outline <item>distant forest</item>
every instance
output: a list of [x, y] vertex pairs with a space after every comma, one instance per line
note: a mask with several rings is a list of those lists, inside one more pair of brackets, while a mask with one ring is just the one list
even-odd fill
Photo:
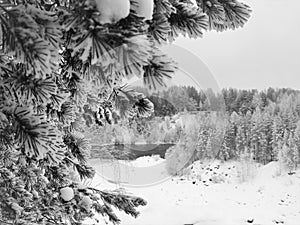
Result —
[[[136, 118], [118, 121], [112, 126], [106, 126], [95, 136], [94, 141], [99, 145], [107, 143], [121, 144], [126, 143], [134, 143], [142, 140], [148, 143], [171, 143], [176, 145], [169, 150], [176, 153], [172, 157], [166, 156], [171, 171], [178, 171], [182, 160], [192, 155], [191, 160], [187, 165], [199, 159], [218, 159], [226, 161], [239, 159], [250, 160], [263, 164], [278, 160], [291, 171], [297, 168], [300, 161], [300, 91], [285, 88], [279, 89], [270, 88], [264, 91], [252, 90], [224, 89], [219, 93], [214, 93], [211, 89], [206, 91], [198, 91], [193, 87], [183, 87], [173, 86], [166, 90], [151, 95], [143, 88], [137, 86], [137, 91], [145, 94], [154, 103], [154, 115], [148, 118]], [[205, 113], [215, 111], [222, 113]]]
[[178, 112], [189, 111], [225, 111], [229, 113], [229, 115], [234, 112], [244, 115], [248, 112], [253, 113], [258, 108], [263, 111], [267, 108], [270, 107], [278, 111], [279, 104], [280, 104], [288, 99], [293, 99], [298, 111], [300, 112], [300, 91], [287, 88], [271, 88], [261, 91], [255, 89], [247, 90], [241, 90], [233, 88], [226, 89], [222, 89], [220, 93], [216, 93], [210, 89], [198, 91], [194, 86], [172, 86], [166, 90], [158, 92], [159, 93], [150, 94], [146, 88], [140, 87], [133, 87], [138, 91], [144, 93], [153, 103], [155, 107], [155, 116], [160, 116], [173, 115]]
[[[143, 124], [151, 124], [146, 141], [150, 136], [151, 141], [172, 142], [177, 143], [180, 139], [182, 144], [178, 147], [178, 151], [185, 155], [188, 152], [194, 155], [194, 160], [205, 158], [218, 158], [224, 160], [235, 159], [243, 157], [265, 164], [271, 161], [278, 160], [282, 161], [288, 166], [290, 170], [296, 168], [300, 161], [300, 91], [285, 88], [279, 89], [269, 88], [263, 91], [253, 90], [224, 89], [219, 93], [215, 94], [212, 90], [202, 91], [198, 91], [193, 87], [182, 87], [174, 86], [162, 92], [150, 95], [145, 89], [141, 88], [137, 90], [147, 95], [154, 104], [155, 108], [155, 117], [160, 118], [167, 117], [175, 114], [179, 112], [186, 112], [185, 115], [191, 114], [190, 111], [220, 111], [226, 113], [216, 114], [209, 114], [197, 113], [195, 118], [192, 119], [192, 127], [184, 129], [179, 128], [159, 130], [158, 128], [161, 123], [155, 124], [149, 120]], [[171, 165], [177, 165], [172, 162]]]

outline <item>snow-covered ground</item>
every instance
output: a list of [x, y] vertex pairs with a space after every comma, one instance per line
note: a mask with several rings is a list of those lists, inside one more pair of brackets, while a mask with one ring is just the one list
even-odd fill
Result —
[[[300, 223], [300, 173], [299, 169], [296, 174], [290, 175], [285, 172], [279, 170], [279, 164], [275, 162], [262, 166], [249, 163], [228, 162], [222, 163], [216, 161], [212, 162], [200, 162], [198, 161], [188, 168], [182, 176], [167, 179], [163, 182], [153, 185], [142, 187], [129, 187], [124, 184], [109, 182], [97, 175], [92, 184], [100, 189], [110, 189], [121, 188], [125, 185], [126, 190], [134, 195], [142, 197], [148, 202], [147, 206], [138, 208], [141, 213], [139, 217], [135, 219], [121, 212], [117, 212], [122, 225], [238, 225], [249, 224], [264, 225], [285, 224], [292, 225], [296, 225]], [[152, 167], [164, 161], [155, 157], [142, 157], [131, 163], [135, 168], [151, 166]], [[95, 166], [99, 171], [102, 167], [97, 160], [91, 160], [91, 164]], [[135, 170], [126, 171], [134, 176]]]

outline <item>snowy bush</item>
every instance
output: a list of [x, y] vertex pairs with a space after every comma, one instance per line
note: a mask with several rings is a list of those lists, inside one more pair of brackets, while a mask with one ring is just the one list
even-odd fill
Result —
[[283, 172], [287, 171], [290, 172], [294, 172], [297, 168], [297, 166], [299, 162], [299, 152], [297, 140], [297, 129], [296, 131], [296, 136], [295, 134], [291, 132], [285, 131], [283, 144], [281, 143], [278, 147], [278, 156], [277, 156], [280, 166], [280, 171]]
[[197, 151], [197, 124], [195, 127], [195, 123], [189, 122], [188, 122], [184, 132], [180, 134], [179, 141], [176, 145], [167, 150], [165, 157], [166, 159], [166, 167], [168, 172], [172, 175], [177, 175], [181, 173], [183, 169], [190, 165], [195, 159], [195, 158]]
[[285, 173], [283, 172], [289, 171], [291, 172], [294, 168], [294, 164], [292, 154], [292, 149], [288, 146], [284, 144], [280, 150], [279, 148], [278, 155], [278, 159], [280, 166], [280, 174]]
[[195, 151], [195, 147], [196, 147], [194, 143], [185, 141], [181, 141], [174, 146], [168, 149], [165, 155], [166, 163], [166, 168], [169, 174], [174, 176], [182, 174], [183, 170], [191, 163], [194, 151]]

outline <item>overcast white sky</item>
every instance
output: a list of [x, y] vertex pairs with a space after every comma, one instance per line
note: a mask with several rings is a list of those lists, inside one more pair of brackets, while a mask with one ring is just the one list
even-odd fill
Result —
[[[179, 38], [175, 43], [190, 51], [199, 57], [208, 67], [214, 76], [221, 88], [226, 87], [244, 88], [249, 89], [251, 88], [264, 89], [268, 87], [288, 87], [300, 89], [300, 0], [240, 0], [250, 5], [253, 11], [252, 16], [244, 28], [233, 31], [227, 31], [222, 33], [212, 32], [206, 32], [203, 39], [192, 40], [184, 38]], [[176, 80], [185, 82], [185, 78], [181, 78], [177, 76]]]

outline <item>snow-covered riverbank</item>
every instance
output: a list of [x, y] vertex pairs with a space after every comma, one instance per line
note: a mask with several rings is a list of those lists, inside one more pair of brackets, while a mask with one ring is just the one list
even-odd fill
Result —
[[[273, 162], [264, 166], [255, 166], [249, 167], [236, 162], [228, 162], [224, 164], [216, 161], [207, 163], [196, 162], [186, 171], [185, 175], [168, 179], [164, 182], [146, 187], [126, 187], [126, 191], [138, 196], [142, 197], [148, 202], [147, 206], [139, 208], [141, 214], [136, 220], [121, 212], [117, 212], [122, 225], [183, 225], [187, 224], [192, 225], [241, 225], [245, 224], [268, 225], [280, 224], [297, 225], [300, 220], [300, 171], [298, 170], [296, 174], [290, 175], [283, 171], [280, 176], [278, 163]], [[93, 181], [93, 185], [100, 189], [106, 189], [123, 188], [122, 184], [114, 183], [109, 182], [97, 175]], [[132, 162], [133, 167], [148, 166], [152, 166], [163, 160], [152, 157], [144, 157]], [[95, 159], [90, 163], [99, 168], [103, 166], [98, 164]], [[134, 173], [134, 169], [128, 172]]]

